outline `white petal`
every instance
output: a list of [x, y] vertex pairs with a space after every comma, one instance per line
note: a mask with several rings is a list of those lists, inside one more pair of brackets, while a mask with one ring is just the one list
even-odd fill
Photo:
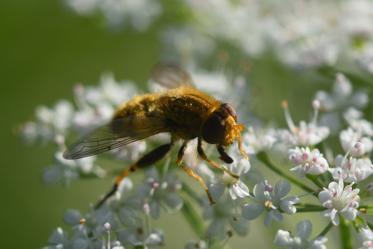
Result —
[[246, 204], [242, 209], [242, 216], [247, 219], [250, 220], [256, 219], [264, 210], [264, 206], [260, 204]]
[[218, 183], [213, 183], [209, 185], [209, 191], [212, 197], [215, 201], [219, 200], [220, 196], [221, 197], [225, 190], [225, 188], [224, 184]]
[[319, 199], [322, 204], [327, 201], [331, 199], [330, 192], [328, 190], [324, 190], [320, 192], [318, 196]]
[[179, 210], [183, 205], [183, 199], [176, 193], [172, 193], [172, 192], [168, 194], [167, 194], [164, 199], [165, 203], [171, 208], [175, 210]]
[[77, 225], [79, 224], [82, 217], [79, 211], [71, 209], [70, 209], [66, 211], [64, 215], [64, 222], [69, 225]]
[[277, 210], [272, 210], [268, 212], [265, 218], [264, 223], [266, 226], [270, 226], [272, 222], [273, 219], [275, 221], [278, 222], [282, 221], [283, 217], [281, 213]]
[[304, 220], [300, 222], [296, 225], [297, 236], [301, 237], [303, 239], [307, 240], [309, 237], [311, 233], [312, 229], [312, 223], [308, 220]]
[[215, 238], [224, 239], [226, 235], [225, 234], [224, 225], [225, 223], [223, 219], [215, 219], [209, 226], [207, 230], [207, 236], [211, 238]]
[[284, 180], [280, 180], [275, 186], [274, 192], [275, 198], [279, 200], [280, 199], [287, 195], [290, 191], [291, 187], [290, 183]]
[[145, 244], [150, 245], [158, 245], [162, 243], [163, 239], [162, 234], [155, 233], [151, 233], [153, 234], [150, 234], [148, 238], [145, 240]]
[[89, 243], [86, 239], [78, 238], [77, 238], [72, 241], [72, 249], [86, 249], [89, 247]]
[[284, 230], [278, 230], [275, 237], [274, 242], [275, 245], [280, 246], [291, 246], [293, 242], [293, 240], [289, 232]]

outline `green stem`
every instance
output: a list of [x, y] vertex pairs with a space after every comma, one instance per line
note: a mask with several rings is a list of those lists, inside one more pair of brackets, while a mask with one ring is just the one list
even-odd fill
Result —
[[305, 177], [311, 181], [317, 186], [321, 189], [323, 189], [324, 185], [321, 183], [317, 177], [317, 176], [308, 175]]
[[182, 213], [186, 220], [188, 222], [192, 229], [195, 233], [200, 239], [203, 239], [204, 237], [205, 230], [203, 221], [201, 218], [197, 213], [190, 202], [184, 198], [184, 203], [182, 209], [181, 208]]
[[327, 210], [325, 208], [320, 206], [321, 207], [303, 207], [297, 208], [297, 213], [312, 212], [318, 212]]
[[352, 240], [350, 228], [349, 227], [345, 220], [341, 217], [341, 221], [339, 226], [340, 230], [341, 248], [346, 249], [351, 249], [353, 248], [352, 244]]
[[268, 157], [265, 152], [261, 152], [256, 155], [257, 157], [263, 164], [276, 173], [281, 176], [288, 180], [290, 182], [296, 185], [307, 192], [312, 194], [317, 197], [317, 193], [311, 188], [299, 181], [293, 177], [287, 174], [280, 169], [273, 165], [270, 161]]
[[182, 189], [184, 192], [186, 194], [195, 201], [199, 204], [203, 203], [202, 202], [202, 200], [200, 196], [191, 188], [190, 187], [187, 183], [183, 182], [182, 185]]
[[334, 225], [333, 225], [331, 221], [323, 230], [317, 237], [322, 237], [326, 235], [331, 229]]

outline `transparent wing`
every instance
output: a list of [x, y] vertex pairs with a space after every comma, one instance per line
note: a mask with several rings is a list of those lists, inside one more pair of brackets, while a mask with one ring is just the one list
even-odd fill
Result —
[[194, 86], [192, 78], [189, 73], [188, 73], [175, 64], [165, 64], [161, 63], [154, 66], [154, 67], [151, 74], [151, 80], [167, 88], [175, 88], [181, 86]]
[[69, 159], [78, 159], [91, 156], [117, 148], [148, 137], [165, 131], [164, 127], [160, 124], [159, 120], [150, 120], [150, 118], [143, 118], [135, 117], [137, 118], [130, 117], [132, 118], [120, 118], [112, 120], [109, 124], [98, 128], [80, 139], [69, 147], [64, 153], [64, 158]]

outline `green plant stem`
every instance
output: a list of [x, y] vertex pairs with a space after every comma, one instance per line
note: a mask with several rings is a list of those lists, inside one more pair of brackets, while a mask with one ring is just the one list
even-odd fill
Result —
[[353, 249], [352, 242], [351, 232], [349, 227], [345, 220], [341, 217], [341, 221], [339, 226], [340, 230], [341, 248], [346, 249]]
[[330, 222], [322, 231], [317, 237], [321, 237], [326, 235], [333, 227], [334, 226], [332, 222]]
[[295, 204], [295, 206], [297, 209], [297, 213], [306, 212], [317, 212], [324, 211], [327, 209], [324, 207], [319, 205], [304, 203], [297, 203], [299, 204]]
[[182, 189], [185, 194], [188, 195], [188, 196], [199, 204], [203, 203], [202, 202], [202, 201], [201, 197], [197, 194], [196, 193], [187, 183], [183, 182], [182, 185]]
[[318, 212], [327, 210], [323, 207], [302, 207], [298, 208], [297, 206], [297, 213], [313, 212]]
[[184, 197], [184, 202], [183, 206], [181, 210], [184, 217], [187, 222], [188, 222], [192, 229], [199, 238], [202, 239], [204, 238], [205, 229], [203, 221], [200, 216], [195, 210], [191, 203], [187, 200]]
[[305, 177], [311, 181], [318, 187], [321, 189], [323, 189], [324, 186], [323, 185], [319, 180], [317, 177], [317, 176], [308, 175]]
[[287, 174], [277, 167], [272, 164], [269, 159], [266, 153], [265, 152], [261, 152], [257, 154], [257, 157], [263, 164], [276, 173], [281, 176], [288, 180], [290, 182], [296, 185], [307, 192], [312, 194], [317, 197], [317, 193], [314, 190], [295, 178]]

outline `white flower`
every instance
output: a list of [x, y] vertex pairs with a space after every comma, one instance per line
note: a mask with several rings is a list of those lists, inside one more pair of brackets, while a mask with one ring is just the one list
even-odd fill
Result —
[[109, 121], [117, 108], [123, 103], [129, 100], [137, 94], [138, 92], [134, 85], [134, 83], [130, 81], [116, 81], [112, 74], [103, 74], [100, 80], [100, 85], [95, 87], [86, 87], [82, 85], [77, 85], [75, 88], [75, 98], [78, 108], [78, 110], [74, 113], [73, 122], [73, 127], [78, 133], [83, 134]]
[[145, 227], [141, 226], [144, 224], [138, 224], [137, 228], [126, 229], [119, 231], [117, 237], [118, 235], [119, 240], [127, 247], [128, 245], [131, 249], [133, 247], [137, 248], [137, 247], [149, 249], [155, 249], [161, 247], [164, 243], [164, 236], [162, 231], [158, 230], [154, 230], [149, 232], [151, 233], [146, 233]]
[[321, 104], [320, 108], [325, 111], [335, 111], [338, 109], [343, 109], [347, 107], [351, 107], [362, 108], [366, 106], [368, 102], [368, 96], [366, 92], [362, 91], [353, 91], [352, 85], [350, 81], [346, 77], [346, 76], [340, 73], [337, 73], [332, 92], [328, 93], [324, 91], [318, 91], [315, 97]]
[[330, 168], [327, 161], [324, 157], [319, 151], [318, 149], [314, 149], [311, 151], [308, 147], [302, 148], [297, 147], [294, 149], [289, 149], [289, 158], [295, 166], [295, 167], [289, 170], [296, 172], [295, 173], [302, 177], [306, 174], [317, 175], [321, 174], [325, 172]]
[[220, 198], [218, 198], [217, 194], [222, 194], [223, 190], [222, 192], [215, 194], [220, 191], [211, 191], [212, 196], [215, 200], [219, 200], [213, 205], [211, 205], [207, 202], [204, 203], [203, 217], [211, 221], [207, 229], [206, 234], [208, 238], [213, 239], [222, 240], [226, 238], [232, 230], [241, 236], [245, 236], [248, 231], [248, 222], [242, 217], [238, 202], [233, 200], [225, 194]]
[[228, 190], [231, 197], [234, 200], [238, 198], [243, 198], [249, 196], [250, 196], [249, 189], [246, 185], [245, 183], [244, 183], [240, 180], [238, 180], [238, 181], [232, 184], [232, 186], [230, 186], [229, 190]]
[[64, 246], [66, 246], [68, 242], [67, 234], [65, 232], [62, 228], [58, 227], [52, 234], [49, 238], [48, 240], [48, 244], [54, 246], [56, 247], [54, 248], [64, 248]]
[[367, 120], [363, 119], [350, 119], [352, 120], [347, 120], [351, 128], [358, 132], [363, 136], [365, 135], [368, 136], [373, 137], [373, 124]]
[[369, 43], [367, 42], [364, 47], [356, 51], [355, 52], [353, 56], [356, 61], [361, 68], [369, 73], [373, 73], [373, 43], [371, 40]]
[[[246, 185], [241, 179], [250, 169], [251, 167], [250, 161], [239, 156], [235, 156], [237, 155], [237, 153], [233, 153], [234, 162], [228, 165], [228, 170], [236, 175], [240, 177], [240, 179], [236, 180], [229, 186], [228, 191], [232, 199], [234, 200], [238, 198], [242, 198], [246, 197], [250, 195], [249, 190], [249, 189]], [[231, 155], [232, 157], [232, 152]]]
[[359, 132], [354, 131], [352, 128], [349, 128], [346, 130], [341, 131], [340, 136], [340, 141], [343, 148], [345, 152], [349, 152], [352, 156], [357, 157], [363, 156], [363, 155], [372, 151], [373, 147], [373, 142], [371, 138], [367, 136], [361, 136], [363, 135]]
[[136, 1], [126, 0], [113, 1], [109, 0], [103, 0], [99, 1], [95, 0], [65, 0], [68, 5], [74, 10], [78, 13], [82, 15], [90, 15], [99, 12], [106, 18], [108, 23], [113, 26], [124, 25], [130, 26], [139, 31], [143, 31], [148, 28], [153, 21], [161, 14], [162, 10], [161, 5], [159, 1], [139, 0]]
[[373, 247], [373, 233], [369, 227], [364, 227], [366, 228], [361, 228], [359, 231], [359, 237], [362, 245], [363, 246], [358, 248], [360, 249], [372, 249]]
[[45, 143], [48, 142], [55, 142], [58, 136], [65, 135], [66, 131], [71, 125], [73, 117], [73, 108], [72, 104], [66, 101], [59, 101], [53, 108], [49, 108], [44, 106], [38, 107], [36, 111], [36, 121], [27, 123], [23, 126], [21, 131], [24, 138], [29, 142], [33, 142], [40, 141]]
[[105, 171], [99, 166], [95, 164], [96, 157], [89, 157], [76, 160], [67, 160], [63, 158], [63, 151], [59, 151], [54, 154], [55, 159], [55, 163], [49, 167], [45, 170], [43, 176], [43, 180], [47, 183], [54, 183], [62, 181], [67, 184], [76, 179], [80, 176], [91, 176], [102, 177], [105, 175]]
[[249, 154], [255, 154], [263, 150], [267, 150], [272, 148], [277, 139], [275, 130], [273, 129], [254, 129], [253, 127], [249, 127], [248, 132], [244, 133], [243, 138], [243, 143], [245, 151]]
[[292, 119], [289, 111], [287, 101], [283, 101], [283, 106], [287, 123], [290, 131], [283, 131], [279, 133], [280, 137], [279, 141], [283, 141], [293, 145], [304, 146], [310, 146], [315, 145], [321, 142], [328, 137], [330, 132], [328, 127], [324, 126], [317, 126], [317, 120], [319, 108], [319, 105], [316, 100], [313, 105], [314, 109], [314, 116], [310, 123], [306, 123], [304, 120], [300, 122], [299, 126], [295, 125]]
[[300, 200], [296, 197], [285, 197], [290, 191], [291, 185], [286, 181], [279, 181], [274, 188], [266, 182], [262, 182], [255, 185], [253, 192], [254, 192], [254, 198], [255, 204], [245, 204], [242, 210], [242, 214], [246, 219], [253, 220], [260, 216], [264, 212], [266, 212], [266, 215], [264, 223], [268, 226], [271, 225], [272, 221], [274, 220], [278, 222], [283, 220], [282, 211], [288, 214], [292, 214], [296, 213], [296, 209], [294, 205]]
[[191, 241], [186, 244], [184, 248], [185, 249], [207, 249], [208, 247], [207, 243], [205, 241], [201, 240], [202, 241], [194, 242], [196, 241]]
[[352, 187], [353, 183], [344, 187], [343, 179], [340, 179], [338, 183], [336, 182], [331, 182], [328, 187], [319, 193], [319, 199], [323, 206], [329, 210], [324, 212], [324, 217], [329, 217], [334, 225], [339, 225], [339, 215], [341, 215], [347, 220], [351, 221], [355, 220], [358, 212], [359, 202], [360, 198], [358, 194], [360, 190], [358, 188], [354, 189]]
[[312, 223], [308, 220], [303, 220], [296, 225], [296, 235], [292, 236], [289, 232], [281, 229], [277, 231], [274, 241], [274, 244], [282, 248], [297, 249], [326, 249], [325, 243], [327, 242], [327, 238], [323, 237], [319, 237], [313, 240], [309, 241], [310, 236], [312, 231]]
[[183, 201], [177, 192], [182, 188], [181, 184], [176, 175], [172, 173], [168, 173], [164, 175], [160, 175], [158, 171], [154, 168], [151, 168], [145, 171], [145, 179], [143, 184], [137, 187], [135, 197], [140, 205], [138, 208], [143, 210], [153, 218], [156, 219], [160, 217], [161, 207], [167, 207], [173, 210], [178, 210], [183, 206]]
[[332, 174], [334, 179], [337, 180], [341, 178], [346, 182], [359, 182], [364, 180], [370, 176], [373, 172], [373, 167], [372, 163], [369, 158], [363, 158], [359, 159], [351, 157], [346, 158], [346, 156], [338, 155], [335, 160], [336, 168], [329, 168]]

